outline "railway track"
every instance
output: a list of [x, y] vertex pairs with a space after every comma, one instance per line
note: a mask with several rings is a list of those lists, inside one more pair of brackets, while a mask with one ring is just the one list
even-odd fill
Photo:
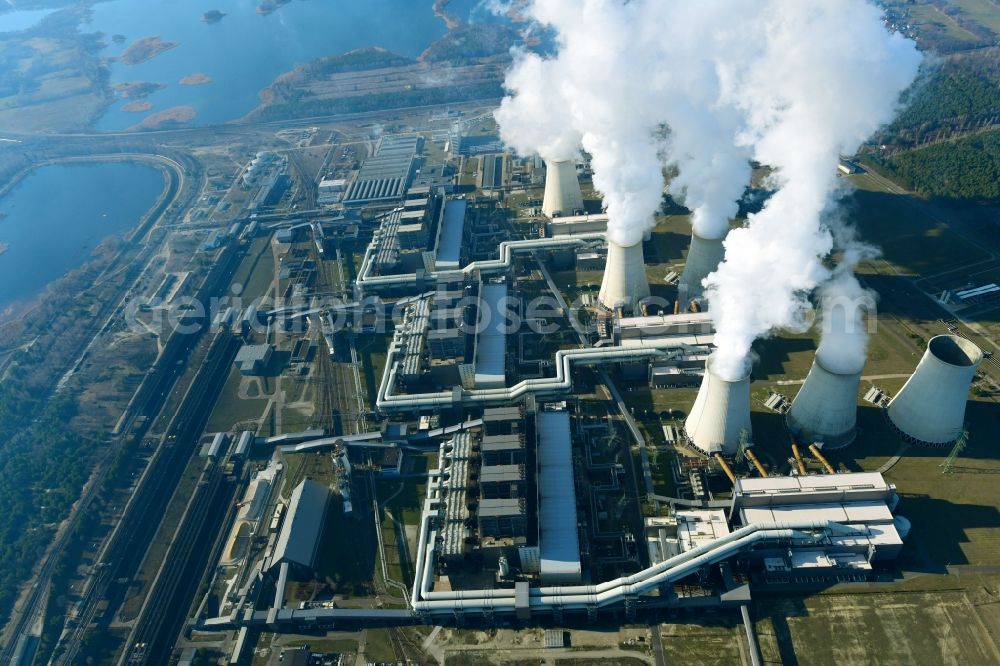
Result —
[[[129, 582], [138, 570], [163, 516], [193, 449], [178, 443], [197, 441], [212, 406], [205, 407], [204, 402], [209, 395], [215, 396], [228, 375], [229, 366], [239, 347], [239, 338], [220, 332], [213, 342], [207, 360], [211, 365], [203, 366], [195, 377], [168, 426], [162, 442], [147, 467], [103, 551], [101, 571], [88, 588], [80, 604], [79, 620], [65, 632], [56, 648], [60, 655], [53, 664], [73, 664], [81, 650], [82, 638], [95, 619], [105, 628], [123, 601]], [[135, 412], [129, 423], [138, 415], [148, 416], [146, 423], [136, 436], [141, 439], [157, 414], [162, 410], [174, 386], [185, 370], [191, 353], [200, 338], [200, 333], [182, 335], [175, 333], [168, 342], [148, 385], [144, 381], [134, 402]], [[243, 250], [230, 249], [206, 280], [198, 296], [206, 301], [227, 286], [243, 255]], [[102, 600], [109, 602], [102, 618], [96, 617]]]

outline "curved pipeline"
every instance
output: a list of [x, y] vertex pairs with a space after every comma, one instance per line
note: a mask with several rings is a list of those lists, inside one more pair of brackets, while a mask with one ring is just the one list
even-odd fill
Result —
[[582, 364], [594, 364], [612, 361], [629, 361], [664, 355], [671, 350], [680, 351], [687, 347], [668, 338], [643, 340], [640, 344], [624, 346], [559, 350], [555, 356], [556, 376], [524, 380], [510, 387], [490, 389], [451, 390], [434, 393], [412, 394], [395, 394], [397, 378], [396, 348], [390, 348], [376, 400], [376, 407], [382, 411], [405, 410], [426, 407], [444, 406], [454, 404], [456, 400], [467, 403], [479, 403], [514, 400], [530, 393], [553, 393], [569, 391], [572, 387], [571, 365], [575, 363]]
[[[605, 239], [605, 232], [594, 232], [579, 235], [509, 241], [502, 242], [499, 247], [500, 258], [473, 262], [459, 270], [433, 271], [424, 274], [424, 281], [435, 282], [443, 278], [453, 277], [457, 280], [476, 273], [488, 273], [504, 271], [511, 267], [514, 253], [528, 252], [532, 250], [586, 246]], [[372, 256], [374, 243], [370, 243], [366, 251], [356, 279], [356, 286], [363, 294], [366, 289], [408, 286], [416, 285], [418, 278], [416, 273], [374, 276], [370, 274], [372, 270]]]
[[[821, 530], [825, 532], [856, 533], [864, 530], [828, 521], [797, 521], [753, 524], [735, 531], [710, 543], [680, 554], [634, 574], [596, 585], [562, 586], [535, 588], [530, 591], [529, 604], [532, 608], [545, 609], [557, 607], [564, 609], [582, 609], [607, 606], [641, 594], [659, 585], [685, 577], [702, 567], [716, 563], [761, 541], [772, 539], [814, 538], [802, 530]], [[418, 612], [449, 613], [457, 610], [490, 611], [514, 611], [514, 590], [470, 590], [446, 592], [430, 592], [434, 550], [428, 547], [430, 542], [421, 540], [424, 557], [418, 557], [412, 600], [412, 608]], [[422, 518], [421, 537], [427, 536], [428, 521], [436, 517], [435, 513], [426, 510]]]

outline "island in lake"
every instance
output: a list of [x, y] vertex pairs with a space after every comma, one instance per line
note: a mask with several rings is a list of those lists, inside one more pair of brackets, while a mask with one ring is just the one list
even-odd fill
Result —
[[258, 5], [256, 9], [257, 13], [265, 15], [273, 12], [277, 10], [281, 7], [292, 1], [290, 0], [262, 0]]
[[221, 20], [226, 14], [218, 9], [213, 9], [208, 11], [203, 14], [201, 20], [206, 23], [215, 23]]
[[164, 41], [158, 36], [148, 36], [136, 40], [124, 50], [119, 59], [123, 63], [127, 65], [135, 65], [145, 62], [166, 51], [179, 46], [179, 43]]
[[121, 110], [125, 112], [134, 113], [139, 113], [148, 111], [154, 107], [150, 102], [142, 100], [137, 100], [122, 105]]
[[179, 80], [179, 85], [189, 86], [204, 85], [211, 82], [212, 78], [206, 74], [202, 73], [195, 73], [184, 77]]
[[176, 106], [151, 114], [129, 129], [134, 130], [160, 129], [166, 127], [181, 125], [194, 119], [197, 114], [195, 109], [189, 106]]
[[0, 255], [4, 254], [9, 248], [9, 245], [5, 243], [1, 242], [0, 243]]
[[113, 88], [122, 98], [129, 99], [142, 99], [153, 93], [166, 87], [164, 84], [149, 82], [135, 81], [133, 82], [122, 82], [114, 85]]

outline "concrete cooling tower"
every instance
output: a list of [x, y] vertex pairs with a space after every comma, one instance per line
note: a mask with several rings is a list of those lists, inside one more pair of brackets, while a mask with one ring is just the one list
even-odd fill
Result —
[[723, 244], [724, 238], [712, 239], [707, 239], [692, 233], [691, 240], [684, 269], [678, 283], [678, 294], [683, 307], [693, 299], [701, 298], [704, 290], [702, 282], [709, 274], [715, 271], [724, 258], [725, 250]]
[[947, 445], [956, 441], [963, 431], [965, 412], [969, 388], [977, 368], [983, 357], [982, 351], [972, 342], [958, 336], [942, 335], [930, 339], [925, 353], [913, 374], [888, 406], [888, 416], [893, 426], [909, 441], [927, 445]]
[[571, 160], [563, 161], [546, 161], [546, 175], [542, 211], [544, 215], [550, 218], [573, 215], [584, 209], [583, 199], [577, 175], [575, 162]]
[[634, 309], [638, 302], [651, 295], [646, 275], [643, 250], [641, 243], [625, 247], [609, 241], [605, 272], [599, 295], [600, 302], [609, 309], [620, 307], [627, 309]]
[[793, 401], [786, 418], [789, 429], [805, 444], [822, 442], [825, 448], [837, 448], [846, 446], [854, 440], [856, 433], [857, 402], [862, 368], [853, 373], [834, 372], [823, 365], [821, 355], [818, 351], [808, 375], [801, 389]]
[[726, 455], [735, 454], [739, 448], [741, 433], [745, 430], [749, 439], [752, 432], [750, 416], [750, 387], [749, 374], [736, 381], [728, 381], [715, 374], [712, 370], [711, 356], [706, 366], [706, 372], [695, 402], [685, 423], [685, 428], [690, 440], [697, 448], [706, 453], [720, 452]]

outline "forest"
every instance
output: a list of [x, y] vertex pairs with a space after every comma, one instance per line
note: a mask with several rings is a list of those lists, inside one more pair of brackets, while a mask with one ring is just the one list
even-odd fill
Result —
[[887, 160], [887, 166], [911, 188], [925, 195], [942, 198], [974, 200], [978, 201], [1000, 199], [1000, 130], [989, 130], [957, 140], [938, 143], [922, 148], [897, 154]]

